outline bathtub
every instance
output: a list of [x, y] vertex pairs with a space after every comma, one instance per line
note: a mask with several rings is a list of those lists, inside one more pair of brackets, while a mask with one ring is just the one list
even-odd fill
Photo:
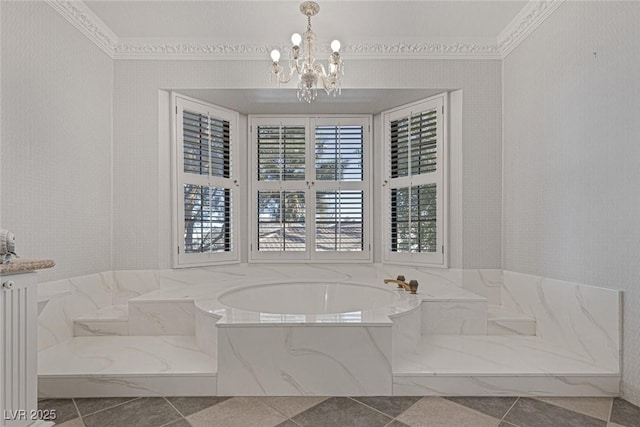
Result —
[[392, 288], [384, 288], [363, 284], [347, 283], [317, 282], [273, 283], [241, 287], [224, 292], [219, 296], [218, 301], [224, 305], [245, 311], [275, 314], [337, 314], [371, 310], [392, 305], [397, 301], [399, 293]]
[[408, 346], [419, 341], [420, 327], [420, 296], [410, 294], [393, 286], [346, 282], [286, 282], [253, 284], [220, 291], [208, 301], [200, 300], [195, 304], [208, 319], [195, 318], [200, 332], [199, 344], [208, 342], [218, 361], [217, 395], [251, 396], [262, 395], [345, 395], [372, 396], [392, 394], [392, 358], [395, 353], [410, 350]]

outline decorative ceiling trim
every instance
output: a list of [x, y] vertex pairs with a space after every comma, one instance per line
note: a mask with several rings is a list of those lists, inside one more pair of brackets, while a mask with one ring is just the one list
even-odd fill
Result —
[[498, 36], [498, 47], [503, 59], [510, 53], [523, 41], [562, 4], [565, 0], [544, 0], [542, 1], [530, 1], [513, 19]]
[[[178, 59], [225, 60], [266, 60], [272, 48], [284, 46], [263, 45], [248, 43], [232, 44], [228, 43], [197, 40], [186, 40], [182, 41], [138, 38], [121, 39], [96, 15], [81, 0], [44, 0], [113, 59], [172, 60]], [[393, 57], [405, 59], [450, 58], [483, 59], [502, 59], [512, 51], [552, 13], [565, 0], [531, 0], [498, 36], [496, 43], [390, 43], [357, 43], [344, 46], [342, 51], [355, 59], [379, 59]], [[328, 46], [319, 46], [317, 50], [321, 53], [330, 53]]]
[[108, 26], [81, 1], [53, 0], [45, 0], [48, 4], [68, 21], [78, 29], [108, 55], [113, 58], [115, 47], [119, 39]]
[[[284, 46], [198, 42], [141, 41], [137, 39], [120, 40], [115, 48], [114, 59], [224, 59], [263, 60], [268, 59], [270, 50], [277, 48], [284, 51]], [[397, 43], [393, 44], [375, 43], [358, 43], [344, 46], [342, 50], [344, 54], [348, 54], [351, 58], [367, 59], [387, 58], [391, 56], [412, 59], [440, 57], [459, 57], [483, 59], [501, 59], [500, 53], [496, 44], [450, 43]], [[329, 55], [331, 51], [329, 46], [318, 46], [317, 53]]]

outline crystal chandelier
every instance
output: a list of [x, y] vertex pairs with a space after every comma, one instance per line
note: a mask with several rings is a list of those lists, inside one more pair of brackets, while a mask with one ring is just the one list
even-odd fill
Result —
[[[306, 32], [302, 36], [296, 32], [291, 36], [292, 47], [290, 51], [289, 68], [286, 72], [279, 62], [281, 54], [277, 49], [271, 51], [272, 64], [271, 69], [271, 75], [275, 77], [278, 84], [289, 82], [295, 73], [299, 75], [298, 92], [298, 99], [309, 103], [316, 98], [319, 81], [327, 93], [335, 96], [341, 92], [340, 81], [340, 75], [344, 75], [343, 63], [339, 51], [341, 46], [339, 40], [332, 40], [331, 45], [332, 53], [328, 60], [328, 70], [321, 64], [316, 64], [315, 53], [316, 45], [315, 34], [311, 29], [311, 17], [319, 13], [319, 5], [311, 0], [301, 4], [300, 10], [307, 18], [308, 23]], [[299, 45], [303, 42], [302, 47]]]

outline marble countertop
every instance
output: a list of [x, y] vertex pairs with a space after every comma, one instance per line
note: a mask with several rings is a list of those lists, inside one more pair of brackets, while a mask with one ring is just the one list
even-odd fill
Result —
[[55, 266], [55, 262], [50, 259], [30, 259], [16, 258], [5, 264], [0, 264], [0, 275], [29, 272], [49, 268]]

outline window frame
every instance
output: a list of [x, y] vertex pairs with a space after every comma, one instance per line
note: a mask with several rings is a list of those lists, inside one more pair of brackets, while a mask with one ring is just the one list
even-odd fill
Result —
[[[330, 262], [335, 263], [372, 262], [371, 237], [373, 223], [371, 214], [372, 206], [371, 152], [373, 144], [371, 130], [373, 117], [369, 114], [321, 115], [260, 115], [248, 115], [249, 139], [249, 169], [247, 173], [250, 185], [249, 192], [249, 214], [247, 218], [249, 222], [249, 262], [293, 263], [297, 262], [312, 263]], [[257, 197], [258, 191], [305, 191], [305, 201], [306, 251], [258, 251], [258, 244]], [[320, 191], [348, 191], [351, 190], [363, 190], [363, 251], [316, 251], [316, 194]], [[258, 181], [257, 172], [258, 165], [257, 152], [257, 127], [278, 125], [287, 126], [305, 124], [306, 143], [305, 148], [305, 181]], [[362, 181], [317, 181], [315, 165], [315, 127], [329, 125], [361, 125], [363, 130], [363, 170]]]
[[[174, 268], [181, 268], [221, 264], [238, 263], [241, 243], [239, 237], [240, 217], [239, 212], [240, 200], [239, 175], [243, 172], [238, 170], [240, 162], [236, 158], [239, 152], [238, 130], [239, 122], [239, 113], [219, 106], [172, 92], [171, 97], [172, 137], [171, 162], [172, 188], [172, 262]], [[191, 184], [228, 189], [230, 193], [231, 250], [219, 252], [189, 253], [185, 251], [184, 235], [185, 231], [184, 210], [184, 184]], [[209, 175], [191, 174], [184, 172], [183, 131], [182, 133], [183, 113], [185, 109], [191, 111], [212, 116], [229, 122], [229, 178]]]
[[[407, 104], [382, 112], [383, 131], [382, 140], [384, 154], [383, 158], [384, 172], [382, 197], [383, 203], [382, 228], [383, 262], [448, 268], [448, 170], [448, 93], [443, 93], [413, 103]], [[392, 252], [391, 195], [393, 189], [407, 188], [436, 183], [436, 252]], [[392, 178], [391, 163], [391, 123], [396, 120], [436, 108], [437, 110], [437, 141], [436, 172], [405, 176]], [[409, 164], [409, 172], [412, 170]]]

